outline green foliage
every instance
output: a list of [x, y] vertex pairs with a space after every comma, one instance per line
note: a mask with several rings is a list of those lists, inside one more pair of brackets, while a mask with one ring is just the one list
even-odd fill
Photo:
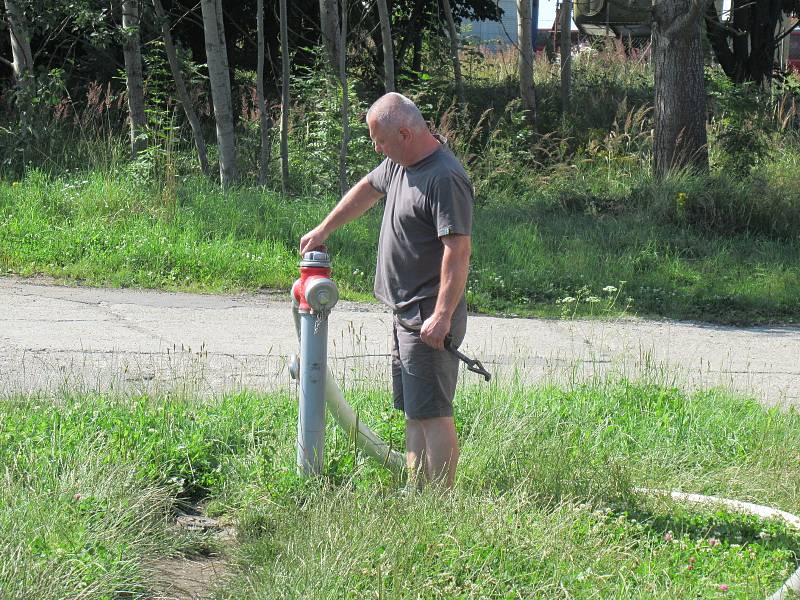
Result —
[[723, 235], [742, 233], [773, 239], [795, 240], [800, 226], [800, 216], [797, 199], [792, 190], [800, 183], [800, 178], [794, 166], [798, 156], [784, 155], [775, 160], [769, 167], [755, 170], [745, 179], [733, 179], [722, 172], [700, 175], [687, 173], [677, 174], [658, 184], [650, 182], [642, 192], [653, 197], [652, 208], [663, 218], [701, 230], [710, 231]]
[[41, 161], [42, 157], [41, 147], [47, 146], [47, 139], [55, 133], [50, 114], [60, 102], [63, 92], [64, 71], [60, 69], [55, 69], [38, 77], [32, 76], [26, 81], [13, 87], [7, 95], [10, 112], [9, 118], [0, 126], [0, 168], [13, 172], [28, 163]]
[[[303, 70], [292, 79], [292, 90], [302, 101], [292, 119], [290, 141], [290, 172], [293, 178], [293, 189], [309, 195], [317, 195], [338, 189], [339, 153], [342, 136], [342, 88], [328, 68], [323, 67], [322, 57], [314, 68]], [[368, 104], [357, 95], [356, 82], [349, 78], [350, 115], [349, 119], [350, 141], [348, 148], [348, 180], [354, 182], [378, 164], [379, 160], [372, 147], [365, 121]]]
[[733, 84], [720, 70], [709, 70], [706, 77], [709, 97], [712, 105], [714, 120], [710, 129], [710, 147], [716, 151], [716, 161], [721, 169], [728, 172], [746, 175], [758, 164], [767, 158], [771, 147], [769, 136], [769, 124], [766, 112], [765, 94], [756, 83]]

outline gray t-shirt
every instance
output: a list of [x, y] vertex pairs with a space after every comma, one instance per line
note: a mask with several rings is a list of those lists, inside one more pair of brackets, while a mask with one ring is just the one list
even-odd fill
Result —
[[473, 200], [473, 190], [466, 171], [444, 143], [438, 150], [412, 166], [404, 167], [387, 158], [366, 177], [370, 185], [386, 195], [384, 212], [380, 235], [374, 291], [376, 297], [396, 312], [417, 301], [438, 295], [442, 260], [444, 247], [440, 237], [452, 234], [471, 235]]

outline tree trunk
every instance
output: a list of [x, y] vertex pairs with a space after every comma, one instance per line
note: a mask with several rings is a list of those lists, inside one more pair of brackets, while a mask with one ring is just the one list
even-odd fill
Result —
[[449, 34], [451, 59], [453, 64], [454, 76], [456, 92], [458, 99], [462, 106], [466, 103], [459, 55], [458, 50], [459, 50], [458, 37], [449, 0], [442, 0], [443, 7]]
[[419, 24], [422, 18], [424, 10], [424, 0], [414, 0], [414, 4], [412, 8], [411, 16], [404, 29], [397, 52], [397, 64], [399, 69], [402, 70], [406, 63], [405, 58], [409, 47], [415, 47], [416, 41], [420, 37], [419, 32]]
[[122, 23], [124, 39], [123, 48], [126, 75], [130, 125], [131, 151], [132, 159], [147, 147], [147, 139], [146, 135], [147, 119], [145, 111], [142, 62], [139, 29], [140, 20], [139, 15], [139, 0], [122, 0]]
[[288, 194], [289, 188], [289, 167], [288, 144], [288, 122], [290, 102], [289, 84], [290, 80], [290, 61], [288, 45], [288, 25], [287, 0], [279, 0], [280, 12], [280, 27], [281, 49], [282, 73], [281, 112], [281, 131], [280, 136], [281, 158], [281, 177], [283, 194]]
[[210, 172], [205, 143], [200, 122], [193, 108], [190, 97], [186, 88], [180, 65], [170, 31], [170, 26], [165, 16], [164, 10], [160, 0], [153, 0], [154, 10], [159, 21], [168, 60], [175, 83], [178, 99], [190, 124], [202, 172], [207, 177]]
[[421, 29], [416, 29], [413, 33], [412, 69], [415, 80], [418, 79], [422, 69], [422, 43], [423, 41]]
[[531, 16], [531, 0], [517, 0], [519, 58], [520, 92], [526, 122], [532, 128], [536, 128], [536, 98], [533, 77], [533, 48], [531, 42], [531, 31], [532, 27]]
[[270, 121], [267, 111], [264, 92], [264, 61], [265, 55], [264, 28], [263, 0], [258, 0], [257, 5], [257, 44], [258, 48], [257, 67], [257, 100], [260, 118], [260, 132], [261, 144], [259, 160], [259, 184], [263, 185], [267, 182], [268, 167], [270, 159], [270, 148], [269, 137]]
[[798, 1], [798, 7], [796, 17], [787, 12], [783, 13], [782, 19], [776, 29], [776, 40], [778, 44], [776, 51], [776, 60], [782, 73], [790, 69], [790, 62], [792, 42], [791, 38], [800, 26], [800, 1]]
[[[761, 83], [764, 87], [768, 87], [771, 81], [774, 69], [775, 47], [775, 32], [780, 21], [782, 0], [764, 0], [756, 3], [751, 2], [746, 6], [742, 6], [739, 10], [743, 13], [749, 12], [751, 25], [750, 34], [750, 44], [749, 69], [754, 81]], [[737, 6], [745, 4], [740, 1], [733, 3]]]
[[560, 61], [560, 70], [561, 84], [560, 89], [561, 95], [562, 115], [565, 116], [569, 114], [570, 106], [571, 70], [571, 19], [572, 0], [562, 0], [560, 12], [560, 21], [561, 37], [560, 52], [561, 56]]
[[231, 91], [227, 55], [222, 26], [222, 15], [220, 0], [201, 0], [207, 60], [215, 117], [219, 156], [220, 181], [223, 187], [227, 187], [235, 182], [237, 175]]
[[381, 33], [383, 50], [385, 93], [395, 92], [394, 54], [393, 49], [391, 27], [391, 21], [387, 5], [386, 0], [376, 0], [381, 27]]
[[320, 10], [320, 26], [323, 39], [323, 43], [332, 69], [338, 76], [339, 56], [339, 29], [338, 0], [319, 0]]
[[655, 123], [653, 161], [653, 170], [656, 178], [663, 178], [669, 171], [691, 166], [703, 170], [708, 169], [708, 158], [706, 126], [706, 96], [704, 84], [704, 64], [700, 20], [706, 0], [660, 0], [653, 5], [652, 56], [655, 82], [654, 93], [654, 119]]
[[5, 0], [5, 5], [9, 29], [13, 61], [13, 72], [18, 85], [25, 86], [33, 74], [33, 60], [29, 34], [22, 9], [15, 0]]
[[346, 60], [347, 18], [347, 0], [342, 0], [341, 13], [341, 31], [339, 41], [339, 69], [342, 92], [341, 117], [342, 121], [342, 136], [339, 160], [339, 173], [340, 193], [343, 197], [349, 188], [347, 180], [347, 156], [350, 133], [349, 126], [349, 92], [347, 79]]
[[737, 69], [736, 60], [728, 42], [728, 33], [726, 27], [722, 25], [721, 19], [715, 2], [708, 2], [706, 10], [707, 35], [717, 61], [720, 65], [727, 76], [733, 80], [737, 79]]

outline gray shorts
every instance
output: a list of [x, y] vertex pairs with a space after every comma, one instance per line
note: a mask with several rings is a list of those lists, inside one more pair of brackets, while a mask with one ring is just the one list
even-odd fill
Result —
[[[435, 309], [436, 297], [425, 299], [410, 306], [396, 314], [393, 325], [392, 370], [394, 407], [404, 412], [408, 419], [424, 419], [436, 417], [448, 417], [453, 415], [453, 404], [459, 368], [459, 359], [447, 350], [439, 351], [422, 342], [418, 329]], [[467, 318], [466, 302], [463, 297], [452, 317], [450, 333], [455, 347], [459, 346], [465, 337]], [[418, 330], [410, 331], [396, 322], [399, 317], [407, 326]]]

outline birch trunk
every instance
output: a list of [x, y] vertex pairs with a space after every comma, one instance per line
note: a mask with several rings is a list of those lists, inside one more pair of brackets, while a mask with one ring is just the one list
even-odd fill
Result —
[[384, 62], [384, 72], [385, 92], [387, 93], [395, 91], [394, 55], [391, 28], [391, 19], [389, 14], [386, 0], [376, 0], [380, 20]]
[[172, 75], [175, 83], [178, 99], [190, 124], [201, 168], [204, 175], [208, 176], [210, 171], [208, 161], [205, 143], [200, 122], [193, 108], [190, 97], [186, 88], [180, 65], [170, 31], [170, 27], [165, 15], [161, 0], [153, 0], [154, 10], [159, 21], [166, 52]]
[[339, 40], [340, 30], [338, 10], [338, 0], [319, 0], [320, 12], [320, 26], [323, 39], [323, 44], [326, 51], [331, 68], [339, 75]]
[[350, 133], [349, 126], [349, 92], [347, 79], [346, 60], [347, 18], [347, 0], [342, 0], [341, 13], [341, 27], [339, 43], [339, 64], [340, 82], [342, 90], [342, 103], [341, 108], [342, 130], [342, 136], [339, 160], [339, 175], [340, 193], [343, 197], [348, 190], [347, 171], [347, 156]]
[[290, 100], [289, 84], [290, 80], [290, 62], [288, 44], [288, 27], [287, 0], [279, 0], [280, 12], [280, 28], [282, 72], [281, 113], [281, 128], [280, 137], [281, 159], [281, 177], [283, 194], [288, 194], [289, 188], [289, 167], [288, 144], [288, 123]]
[[448, 28], [450, 43], [450, 52], [453, 65], [456, 94], [462, 106], [465, 104], [465, 96], [459, 55], [458, 52], [458, 39], [455, 25], [449, 0], [442, 0], [443, 6]]
[[28, 29], [24, 17], [24, 13], [15, 0], [5, 0], [5, 5], [8, 23], [12, 53], [14, 77], [19, 85], [27, 85], [28, 80], [33, 74], [33, 60]]
[[270, 148], [269, 137], [270, 121], [267, 111], [264, 93], [264, 55], [265, 51], [264, 32], [263, 0], [258, 0], [257, 5], [257, 42], [258, 46], [257, 69], [257, 100], [260, 118], [260, 132], [261, 144], [259, 160], [259, 184], [263, 185], [267, 182], [268, 167], [270, 159]]
[[570, 106], [571, 82], [571, 24], [572, 0], [562, 0], [561, 7], [561, 20], [560, 27], [561, 31], [560, 58], [560, 66], [561, 86], [560, 86], [562, 110], [562, 116], [569, 114]]
[[204, 24], [204, 33], [208, 67], [216, 125], [216, 132], [219, 151], [219, 165], [221, 185], [225, 188], [234, 183], [237, 176], [231, 91], [227, 55], [222, 26], [222, 12], [219, 0], [200, 0]]
[[525, 119], [530, 128], [536, 128], [536, 98], [533, 77], [533, 53], [531, 25], [531, 0], [517, 0], [519, 58], [520, 92]]
[[656, 178], [663, 178], [669, 171], [690, 166], [704, 170], [708, 168], [708, 158], [706, 124], [706, 96], [704, 84], [704, 59], [701, 38], [701, 21], [705, 0], [661, 0], [653, 4], [652, 56], [654, 72], [654, 123], [653, 171]]
[[138, 0], [122, 0], [122, 23], [124, 39], [123, 48], [126, 76], [130, 124], [131, 156], [135, 159], [138, 154], [147, 147], [147, 139], [146, 135], [147, 119], [145, 111], [142, 62], [139, 29], [140, 21]]

